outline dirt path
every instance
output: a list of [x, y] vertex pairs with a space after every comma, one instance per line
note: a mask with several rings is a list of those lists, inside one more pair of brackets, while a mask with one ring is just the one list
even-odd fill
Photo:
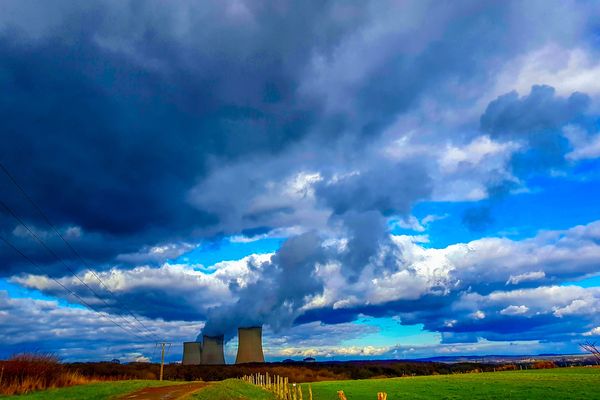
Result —
[[177, 400], [182, 399], [196, 391], [208, 386], [210, 384], [203, 382], [196, 382], [192, 383], [182, 384], [177, 385], [149, 388], [145, 388], [118, 398], [121, 400]]

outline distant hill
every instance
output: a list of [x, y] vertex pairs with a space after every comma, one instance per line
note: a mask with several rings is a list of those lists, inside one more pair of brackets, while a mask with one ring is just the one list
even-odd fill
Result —
[[477, 355], [440, 356], [414, 359], [414, 361], [440, 362], [447, 363], [470, 362], [483, 363], [495, 363], [518, 362], [530, 362], [534, 360], [561, 360], [570, 361], [585, 360], [590, 358], [590, 354], [560, 354], [544, 353], [546, 354], [529, 355]]

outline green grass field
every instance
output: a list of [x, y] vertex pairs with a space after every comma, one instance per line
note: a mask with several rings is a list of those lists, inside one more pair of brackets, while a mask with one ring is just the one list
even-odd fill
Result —
[[192, 395], [191, 399], [198, 400], [236, 400], [240, 399], [263, 400], [271, 400], [275, 398], [268, 392], [258, 387], [246, 383], [240, 380], [234, 379], [229, 379], [217, 383]]
[[158, 381], [142, 380], [132, 380], [130, 381], [122, 381], [95, 383], [75, 386], [64, 388], [47, 390], [24, 395], [12, 396], [0, 396], [2, 400], [8, 399], [29, 400], [79, 400], [83, 399], [98, 400], [103, 400], [110, 399], [116, 396], [125, 394], [147, 387], [151, 387], [171, 385], [176, 383], [166, 381], [162, 382]]
[[[337, 390], [344, 390], [348, 400], [375, 400], [378, 391], [388, 392], [388, 400], [435, 399], [455, 400], [468, 399], [476, 400], [487, 399], [543, 400], [566, 399], [581, 400], [600, 399], [600, 368], [566, 368], [562, 369], [517, 371], [489, 373], [429, 376], [382, 379], [319, 382], [311, 384], [315, 400], [337, 400]], [[2, 399], [37, 400], [77, 400], [81, 399], [104, 400], [150, 386], [172, 385], [176, 382], [140, 381], [120, 381], [83, 385], [60, 389], [56, 389], [20, 396], [0, 397]], [[229, 379], [215, 384], [193, 395], [189, 399], [200, 400], [273, 400], [273, 396], [264, 390], [239, 380]], [[303, 384], [304, 392], [304, 400], [308, 399], [307, 384]]]
[[581, 400], [600, 399], [600, 368], [565, 368], [563, 369], [516, 371], [489, 373], [449, 375], [345, 381], [336, 381], [320, 382], [312, 384], [314, 400], [337, 400], [337, 390], [344, 390], [348, 400], [376, 400], [378, 391], [388, 392], [388, 400], [429, 399], [445, 399], [449, 400], [470, 399], [524, 399], [530, 400], [541, 399], [547, 400], [562, 399]]

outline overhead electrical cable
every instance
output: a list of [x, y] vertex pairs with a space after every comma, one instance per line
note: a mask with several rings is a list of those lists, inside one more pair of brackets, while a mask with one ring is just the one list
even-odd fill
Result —
[[[51, 221], [50, 219], [42, 209], [25, 190], [2, 162], [0, 162], [0, 168], [8, 178], [10, 181], [36, 210], [42, 217], [46, 223], [53, 231], [65, 244], [70, 250], [83, 264], [91, 274], [100, 284], [104, 289], [115, 301], [115, 307], [125, 311], [134, 318], [137, 323], [147, 332], [151, 335], [158, 341], [162, 340], [153, 332], [135, 315], [132, 310], [123, 303], [121, 308], [119, 306], [120, 300], [91, 267], [89, 264], [81, 255], [60, 232]], [[85, 286], [90, 287], [82, 282]]]
[[[41, 246], [59, 262], [86, 288], [97, 298], [106, 305], [109, 309], [113, 307], [104, 299], [90, 286], [82, 279], [78, 276], [76, 272], [65, 263], [63, 259], [59, 256], [26, 224], [7, 204], [0, 200], [0, 206], [3, 208], [16, 220], [26, 229], [30, 236], [32, 236]], [[129, 324], [133, 325], [133, 323], [121, 315], [119, 317]]]
[[[86, 306], [93, 311], [99, 314], [127, 333], [132, 335], [143, 341], [148, 340], [145, 338], [132, 331], [131, 328], [128, 329], [124, 326], [111, 318], [109, 314], [101, 310], [96, 309], [96, 308], [77, 293], [66, 286], [56, 278], [50, 276], [48, 277], [70, 294], [77, 298], [79, 302]], [[0, 235], [0, 241], [4, 242], [6, 245], [22, 257], [36, 268], [40, 273], [45, 274], [43, 268], [36, 262], [20, 250], [17, 247], [4, 237]]]

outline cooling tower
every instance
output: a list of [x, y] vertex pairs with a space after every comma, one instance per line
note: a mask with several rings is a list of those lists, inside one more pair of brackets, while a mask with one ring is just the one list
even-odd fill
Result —
[[182, 365], [197, 365], [201, 364], [202, 356], [202, 343], [198, 342], [183, 342], [183, 354]]
[[255, 362], [264, 363], [264, 358], [262, 346], [262, 327], [250, 327], [248, 328], [238, 328], [238, 350], [236, 360], [236, 364], [249, 363]]
[[221, 365], [225, 364], [224, 353], [223, 345], [224, 339], [223, 335], [217, 336], [211, 336], [203, 335], [203, 341], [201, 363], [209, 365]]

